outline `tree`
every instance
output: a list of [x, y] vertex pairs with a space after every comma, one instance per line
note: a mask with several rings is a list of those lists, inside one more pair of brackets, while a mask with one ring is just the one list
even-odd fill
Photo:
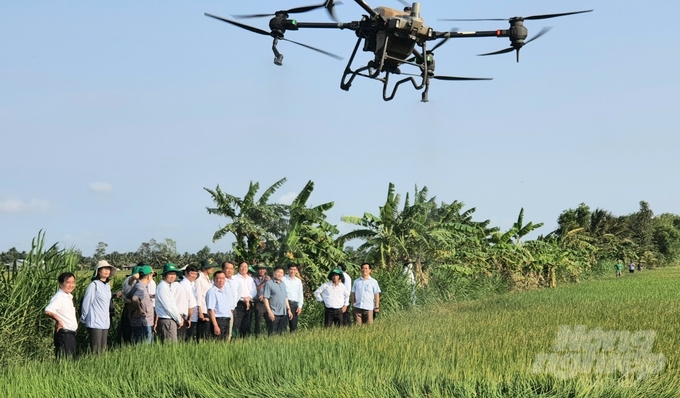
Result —
[[96, 265], [97, 262], [104, 259], [106, 255], [106, 250], [108, 246], [109, 245], [104, 242], [99, 242], [92, 257], [93, 265]]
[[250, 182], [248, 190], [242, 199], [222, 191], [219, 185], [213, 190], [204, 188], [211, 196], [216, 206], [207, 208], [208, 213], [225, 217], [231, 221], [216, 231], [213, 236], [213, 243], [230, 233], [234, 235], [235, 241], [232, 245], [234, 251], [240, 259], [252, 260], [257, 258], [261, 248], [276, 241], [283, 228], [283, 219], [287, 214], [285, 205], [268, 203], [270, 196], [287, 181], [284, 177], [265, 190], [258, 200], [254, 200], [259, 188], [259, 183]]

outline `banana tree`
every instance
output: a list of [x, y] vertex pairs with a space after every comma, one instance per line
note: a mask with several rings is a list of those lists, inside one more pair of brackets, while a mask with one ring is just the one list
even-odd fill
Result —
[[208, 213], [225, 217], [231, 221], [216, 231], [213, 236], [213, 243], [230, 233], [234, 235], [235, 241], [232, 245], [235, 254], [242, 259], [252, 260], [256, 259], [264, 247], [277, 243], [277, 239], [282, 232], [284, 218], [287, 214], [287, 205], [268, 203], [271, 196], [286, 182], [284, 178], [271, 185], [256, 201], [255, 197], [259, 188], [259, 183], [250, 182], [249, 188], [244, 197], [240, 198], [222, 191], [218, 184], [215, 190], [204, 188], [211, 195], [216, 207], [207, 207]]

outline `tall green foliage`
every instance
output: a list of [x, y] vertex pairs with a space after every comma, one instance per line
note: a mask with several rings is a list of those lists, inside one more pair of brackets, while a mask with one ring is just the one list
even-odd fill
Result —
[[52, 323], [44, 314], [44, 309], [58, 288], [57, 277], [63, 272], [76, 272], [79, 256], [72, 250], [59, 249], [56, 244], [45, 248], [45, 233], [41, 231], [32, 242], [31, 249], [22, 264], [15, 261], [12, 267], [7, 271], [0, 273], [0, 367], [23, 361], [27, 358], [44, 359], [52, 355], [52, 346], [51, 337]]

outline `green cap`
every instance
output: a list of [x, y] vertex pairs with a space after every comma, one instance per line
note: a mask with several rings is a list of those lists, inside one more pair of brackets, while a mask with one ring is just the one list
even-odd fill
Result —
[[216, 264], [214, 260], [210, 258], [211, 259], [205, 259], [202, 261], [201, 262], [199, 269], [199, 270], [210, 269], [208, 268], [213, 268], [217, 265]]
[[140, 277], [143, 277], [148, 275], [153, 274], [153, 269], [148, 265], [142, 265], [144, 266], [140, 266], [139, 273]]
[[330, 280], [334, 274], [335, 274], [339, 275], [341, 280], [344, 284], [345, 280], [344, 279], [344, 274], [342, 270], [338, 268], [333, 268], [328, 275], [328, 279]]
[[174, 272], [178, 274], [182, 273], [182, 272], [175, 264], [171, 263], [166, 263], [163, 268], [162, 275], [166, 275], [165, 274], [170, 272]]
[[256, 270], [251, 266], [248, 267], [248, 272], [254, 274], [256, 273]]

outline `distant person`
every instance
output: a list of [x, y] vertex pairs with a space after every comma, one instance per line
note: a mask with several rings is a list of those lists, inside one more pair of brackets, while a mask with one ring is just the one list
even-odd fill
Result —
[[[342, 270], [343, 276], [343, 283], [347, 291], [348, 297], [351, 293], [352, 283], [352, 279], [346, 271], [347, 269], [345, 263], [341, 263], [337, 266]], [[347, 326], [351, 325], [351, 315], [348, 306], [348, 310], [344, 314], [343, 325]]]
[[273, 278], [265, 283], [263, 291], [263, 302], [267, 311], [267, 319], [268, 335], [277, 334], [283, 334], [287, 328], [289, 321], [293, 316], [287, 297], [286, 285], [283, 281], [284, 273], [284, 269], [280, 266], [275, 266], [273, 273]]
[[638, 271], [641, 272], [643, 270], [643, 266], [642, 262], [638, 262], [637, 267], [638, 267]]
[[634, 273], [635, 271], [635, 265], [632, 261], [629, 265], [629, 273]]
[[[184, 277], [179, 284], [180, 288], [184, 290], [187, 297], [187, 311], [185, 319], [185, 326], [178, 330], [178, 338], [183, 341], [191, 341], [195, 335], [196, 326], [198, 319], [198, 311], [197, 298], [195, 286], [195, 282], [198, 277], [198, 267], [191, 265], [185, 268], [184, 273]], [[181, 314], [184, 308], [184, 304], [180, 299], [178, 302], [178, 308]]]
[[206, 295], [206, 303], [210, 320], [212, 336], [218, 340], [226, 340], [229, 333], [228, 330], [235, 306], [234, 299], [234, 294], [230, 287], [226, 282], [226, 274], [222, 271], [215, 271], [213, 278], [213, 286], [208, 291]]
[[333, 325], [342, 326], [344, 321], [344, 313], [348, 310], [349, 302], [349, 295], [343, 283], [344, 276], [340, 269], [334, 268], [328, 275], [329, 281], [321, 285], [314, 293], [315, 298], [319, 301], [324, 303], [325, 308], [324, 319], [324, 326], [329, 327]]
[[72, 293], [75, 288], [75, 274], [68, 272], [58, 275], [59, 291], [54, 295], [45, 309], [45, 314], [55, 321], [54, 335], [53, 338], [56, 358], [70, 358], [75, 359], [77, 355], [76, 346], [76, 333], [78, 325], [73, 299]]
[[247, 262], [243, 261], [239, 264], [238, 273], [233, 277], [237, 282], [238, 287], [236, 307], [234, 317], [234, 327], [239, 337], [247, 337], [250, 331], [252, 304], [257, 292], [255, 284], [250, 272], [250, 268]]
[[117, 270], [105, 260], [102, 260], [97, 263], [92, 281], [88, 286], [84, 296], [81, 308], [81, 322], [86, 325], [90, 342], [90, 348], [93, 353], [98, 354], [106, 350], [111, 317], [112, 296], [111, 289], [109, 282]]
[[148, 265], [140, 266], [139, 273], [139, 279], [130, 293], [130, 298], [132, 302], [132, 308], [130, 316], [130, 322], [132, 329], [134, 343], [143, 343], [150, 344], [153, 342], [154, 306], [149, 293], [148, 288], [149, 283], [153, 280], [153, 269]]
[[622, 274], [623, 265], [621, 261], [617, 262], [615, 266], [616, 272], [616, 277], [621, 277], [621, 272]]
[[[176, 298], [173, 291], [173, 285], [176, 281], [178, 272], [181, 272], [174, 263], [166, 263], [163, 268], [162, 275], [162, 279], [157, 287], [157, 295], [155, 303], [155, 307], [157, 319], [154, 325], [154, 331], [159, 335], [161, 342], [178, 342], [178, 329], [183, 326], [184, 319], [178, 308]], [[178, 289], [179, 285], [175, 285], [174, 287]]]
[[298, 276], [298, 267], [295, 263], [288, 266], [288, 275], [284, 276], [283, 281], [286, 287], [287, 296], [292, 315], [289, 322], [289, 329], [291, 333], [295, 332], [297, 330], [298, 322], [298, 318], [302, 311], [304, 300], [303, 287], [301, 279]]
[[262, 264], [259, 264], [255, 267], [257, 275], [253, 277], [254, 282], [256, 286], [256, 298], [254, 302], [254, 333], [256, 337], [260, 335], [262, 322], [267, 314], [267, 310], [264, 304], [263, 298], [263, 294], [265, 283], [271, 279], [267, 272], [268, 270], [266, 265]]
[[211, 325], [206, 302], [206, 295], [208, 291], [212, 286], [211, 277], [216, 263], [211, 259], [206, 259], [202, 261], [199, 269], [200, 273], [195, 283], [198, 308], [198, 322], [196, 326], [196, 331], [197, 341], [209, 338], [211, 335]]
[[413, 270], [413, 265], [411, 261], [407, 261], [404, 265], [402, 274], [407, 278], [407, 282], [411, 289], [411, 302], [415, 307], [416, 301], [416, 279]]
[[371, 272], [371, 268], [369, 263], [364, 263], [361, 267], [362, 277], [355, 280], [352, 290], [351, 297], [351, 301], [353, 304], [354, 317], [356, 325], [361, 325], [365, 323], [372, 324], [374, 319], [374, 314], [379, 312], [380, 295], [381, 291], [377, 281], [370, 276]]

